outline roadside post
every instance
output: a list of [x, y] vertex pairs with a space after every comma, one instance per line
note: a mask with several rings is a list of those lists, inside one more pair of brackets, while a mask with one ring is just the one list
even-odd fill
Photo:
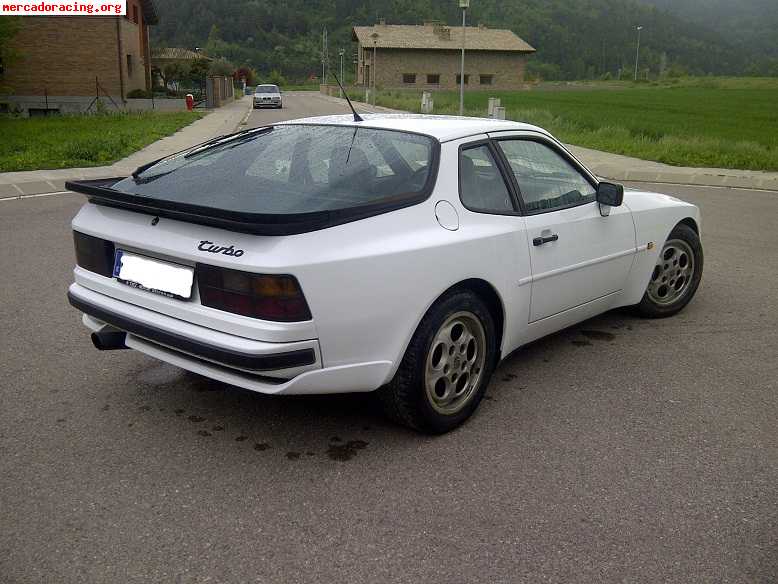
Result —
[[505, 120], [506, 113], [505, 112], [505, 107], [497, 106], [494, 109], [493, 117], [494, 119]]
[[487, 117], [492, 118], [496, 116], [494, 116], [495, 108], [501, 106], [501, 98], [496, 98], [490, 97], [488, 100]]
[[421, 114], [429, 114], [433, 113], [434, 105], [432, 94], [428, 91], [424, 91], [422, 94], [421, 103]]

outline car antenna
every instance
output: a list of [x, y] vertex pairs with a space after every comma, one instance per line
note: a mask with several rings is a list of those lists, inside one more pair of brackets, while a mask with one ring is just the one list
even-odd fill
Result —
[[349, 98], [346, 91], [340, 81], [337, 75], [333, 72], [332, 74], [336, 81], [340, 89], [343, 93], [353, 114], [355, 122], [360, 122], [364, 121], [362, 117], [358, 114]]

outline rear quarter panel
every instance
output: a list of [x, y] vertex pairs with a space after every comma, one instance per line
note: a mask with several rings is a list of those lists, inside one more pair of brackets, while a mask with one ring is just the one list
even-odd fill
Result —
[[[292, 237], [299, 250], [290, 255], [307, 254], [309, 261], [295, 269], [307, 298], [319, 333], [325, 367], [365, 361], [392, 360], [393, 374], [418, 324], [435, 300], [455, 284], [472, 278], [484, 280], [494, 288], [503, 305], [505, 320], [502, 348], [504, 353], [514, 348], [526, 326], [529, 307], [529, 287], [517, 285], [530, 275], [529, 258], [523, 217], [497, 216], [470, 212], [460, 204], [458, 189], [458, 141], [443, 144], [437, 184], [431, 197], [421, 204], [368, 219], [313, 233]], [[459, 215], [459, 230], [450, 231], [441, 227], [435, 216], [435, 205], [440, 199], [450, 202]]]

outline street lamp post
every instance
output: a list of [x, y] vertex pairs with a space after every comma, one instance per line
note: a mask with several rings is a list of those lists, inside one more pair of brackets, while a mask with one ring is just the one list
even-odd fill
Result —
[[[344, 83], [343, 76], [343, 65], [344, 49], [340, 48], [338, 52], [340, 59], [340, 75], [339, 79], [341, 80], [341, 83]], [[342, 99], [343, 97], [343, 93], [342, 89], [339, 90], [340, 96]]]
[[460, 90], [459, 113], [461, 117], [464, 113], [464, 95], [465, 73], [465, 50], [466, 28], [466, 10], [469, 8], [470, 0], [459, 0], [459, 6], [462, 10], [462, 43], [461, 56], [460, 79]]
[[326, 25], [322, 32], [322, 78], [321, 83], [326, 85], [326, 72], [328, 49], [328, 35]]
[[639, 55], [640, 43], [640, 32], [643, 28], [643, 26], [636, 26], [637, 34], [637, 43], [636, 54], [635, 69], [634, 80], [637, 81], [638, 79]]
[[373, 57], [372, 70], [372, 100], [374, 106], [376, 103], [376, 86], [377, 64], [377, 41], [380, 35], [376, 32], [373, 32], [371, 35], [374, 45]]

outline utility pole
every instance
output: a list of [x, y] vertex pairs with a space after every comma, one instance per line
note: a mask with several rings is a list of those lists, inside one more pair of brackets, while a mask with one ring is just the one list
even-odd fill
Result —
[[[345, 52], [343, 48], [340, 48], [338, 52], [340, 59], [340, 74], [339, 79], [341, 80], [341, 84], [345, 82], [343, 76], [343, 62], [344, 52]], [[340, 89], [340, 97], [343, 98], [343, 91], [344, 90]]]
[[375, 107], [376, 101], [376, 86], [377, 64], [377, 41], [380, 35], [376, 32], [373, 32], [371, 35], [374, 45], [372, 69], [372, 103]]
[[460, 80], [460, 91], [459, 114], [462, 117], [464, 113], [464, 95], [465, 73], [465, 51], [466, 29], [466, 10], [469, 8], [470, 0], [459, 0], [459, 6], [462, 10], [462, 42], [461, 57]]
[[325, 25], [322, 34], [322, 77], [321, 84], [326, 84], [326, 67], [328, 56], [328, 46], [327, 29]]
[[638, 79], [638, 72], [640, 41], [640, 33], [644, 26], [636, 26], [637, 34], [637, 43], [636, 54], [635, 69], [634, 80], [637, 81]]

